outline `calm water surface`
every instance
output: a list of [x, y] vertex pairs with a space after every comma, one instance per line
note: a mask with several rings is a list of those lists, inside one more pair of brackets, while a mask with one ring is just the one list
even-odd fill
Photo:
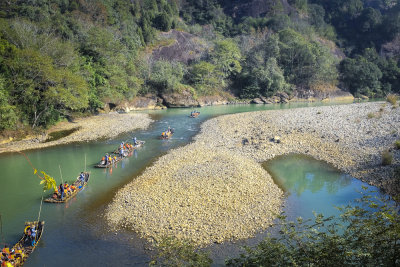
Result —
[[[71, 183], [82, 170], [91, 171], [91, 177], [87, 187], [74, 198], [65, 204], [56, 204], [42, 203], [41, 219], [46, 221], [43, 236], [37, 249], [26, 262], [25, 266], [96, 266], [146, 266], [150, 259], [151, 252], [147, 243], [134, 233], [127, 231], [110, 231], [103, 220], [104, 209], [119, 188], [133, 179], [159, 156], [165, 154], [169, 149], [187, 144], [199, 130], [201, 122], [212, 117], [225, 114], [270, 109], [291, 108], [312, 104], [294, 104], [289, 105], [232, 105], [197, 108], [201, 113], [198, 118], [189, 118], [191, 109], [176, 109], [157, 111], [148, 111], [155, 121], [146, 131], [135, 131], [111, 140], [102, 140], [94, 142], [74, 144], [24, 152], [38, 170], [43, 170], [55, 178], [58, 184], [62, 179]], [[357, 197], [355, 190], [362, 185], [359, 181], [344, 175], [323, 163], [296, 156], [289, 158], [277, 159], [269, 163], [267, 167], [273, 174], [277, 183], [289, 193], [286, 204], [286, 210], [294, 217], [300, 216], [305, 217], [309, 216], [313, 210], [320, 212], [334, 212], [333, 205], [339, 205]], [[42, 196], [47, 197], [48, 193], [43, 195], [39, 180], [24, 157], [19, 153], [0, 154], [0, 208], [1, 222], [0, 243], [12, 244], [17, 241], [24, 227], [24, 221], [37, 219]], [[105, 153], [113, 151], [121, 141], [130, 141], [133, 136], [147, 143], [130, 157], [124, 160], [111, 170], [98, 169], [92, 168]], [[223, 259], [239, 252], [239, 246], [246, 244], [254, 244], [265, 235], [261, 233], [255, 238], [238, 242], [211, 246], [209, 250], [217, 265], [223, 263]], [[156, 137], [169, 126], [176, 130], [171, 140], [160, 140]]]

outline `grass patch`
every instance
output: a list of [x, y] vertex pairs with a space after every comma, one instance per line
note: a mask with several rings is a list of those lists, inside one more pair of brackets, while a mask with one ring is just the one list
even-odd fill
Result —
[[385, 166], [391, 165], [393, 160], [393, 155], [392, 153], [388, 151], [384, 151], [382, 154], [382, 165]]
[[397, 102], [397, 97], [398, 99], [397, 95], [393, 94], [389, 94], [388, 96], [387, 94], [387, 99], [386, 99], [392, 106], [396, 106]]
[[395, 142], [395, 147], [396, 149], [400, 149], [400, 139], [396, 141]]
[[44, 141], [45, 143], [48, 142], [54, 141], [62, 138], [67, 136], [80, 129], [81, 128], [78, 127], [74, 128], [66, 130], [57, 131], [50, 133], [48, 138]]

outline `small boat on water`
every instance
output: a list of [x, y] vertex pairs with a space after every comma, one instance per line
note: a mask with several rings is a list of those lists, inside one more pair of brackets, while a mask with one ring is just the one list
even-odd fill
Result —
[[162, 135], [161, 133], [160, 139], [167, 139], [171, 138], [174, 133], [174, 129], [169, 129], [166, 131], [162, 132]]
[[55, 193], [51, 196], [44, 200], [45, 202], [52, 203], [65, 203], [76, 195], [86, 186], [88, 182], [90, 177], [90, 173], [88, 172], [83, 172], [84, 177], [83, 178], [83, 182], [80, 177], [81, 176], [78, 176], [75, 182], [70, 185], [71, 187], [74, 186], [75, 190], [71, 192], [64, 192], [64, 197], [62, 200], [60, 194]]
[[191, 112], [191, 113], [189, 117], [194, 118], [198, 117], [200, 114], [200, 112], [198, 111], [195, 111]]
[[[136, 144], [126, 143], [128, 146], [125, 146], [124, 150], [130, 152], [142, 146], [145, 142], [145, 141], [140, 140], [136, 140]], [[116, 154], [120, 154], [120, 147], [117, 148], [117, 149], [112, 152], [112, 153]], [[125, 153], [128, 154], [130, 153]]]
[[128, 156], [132, 151], [127, 151], [129, 150], [125, 151], [124, 152], [122, 156], [119, 154], [113, 154], [108, 156], [111, 157], [111, 160], [106, 160], [104, 156], [103, 158], [99, 163], [94, 166], [97, 168], [108, 168], [114, 166], [112, 165], [120, 161], [124, 158]]
[[25, 226], [23, 234], [19, 241], [13, 246], [8, 256], [8, 260], [10, 260], [13, 266], [22, 266], [23, 264], [33, 252], [37, 246], [41, 238], [43, 231], [44, 225], [44, 221], [35, 221], [31, 222], [25, 222]]
[[133, 145], [134, 150], [135, 149], [140, 147], [144, 145], [145, 143], [145, 141], [139, 140], [136, 141], [136, 144]]

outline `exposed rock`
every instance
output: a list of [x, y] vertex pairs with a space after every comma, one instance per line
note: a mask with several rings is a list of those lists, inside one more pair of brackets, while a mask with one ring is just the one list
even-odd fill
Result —
[[137, 110], [156, 109], [160, 109], [165, 108], [162, 104], [163, 100], [160, 98], [154, 95], [149, 95], [145, 96], [135, 97], [132, 101], [128, 102], [124, 102], [119, 105], [115, 108], [116, 110], [121, 111], [128, 112]]
[[255, 98], [251, 100], [251, 103], [254, 104], [264, 104], [264, 100], [263, 102], [260, 98]]
[[272, 104], [272, 102], [267, 98], [263, 96], [260, 96], [260, 99], [266, 104]]
[[192, 93], [186, 90], [185, 90], [180, 93], [171, 93], [169, 94], [165, 93], [160, 96], [164, 99], [163, 100], [165, 105], [170, 108], [173, 107], [196, 107], [200, 106], [198, 101], [194, 99]]
[[354, 96], [348, 92], [341, 90], [337, 88], [333, 90], [320, 91], [308, 89], [306, 90], [297, 90], [293, 91], [290, 101], [293, 102], [311, 101], [311, 102], [324, 100], [325, 101], [352, 101], [354, 100]]
[[[197, 99], [200, 106], [221, 105], [224, 105], [229, 103], [229, 102], [227, 98], [222, 96], [217, 95], [215, 96], [204, 96], [200, 97]], [[233, 98], [233, 97], [234, 96], [230, 97]]]
[[153, 59], [157, 60], [178, 61], [187, 64], [196, 59], [200, 58], [205, 52], [208, 48], [208, 44], [205, 40], [198, 37], [189, 33], [175, 30], [170, 30], [172, 31], [160, 33], [160, 36], [166, 40], [170, 40], [173, 42], [166, 46], [161, 46], [152, 51]]

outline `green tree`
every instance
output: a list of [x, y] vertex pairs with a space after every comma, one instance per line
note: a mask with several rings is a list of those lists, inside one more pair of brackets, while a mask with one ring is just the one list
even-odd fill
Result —
[[166, 11], [160, 13], [155, 17], [154, 22], [154, 27], [162, 31], [166, 31], [165, 32], [170, 30], [172, 25], [172, 21], [169, 15], [165, 12]]
[[12, 84], [11, 83], [10, 95], [12, 100], [12, 104], [16, 105], [25, 114], [25, 118], [34, 129], [37, 125], [46, 126], [58, 120], [60, 114], [64, 114], [69, 110], [78, 110], [86, 108], [88, 104], [86, 86], [86, 82], [79, 76], [66, 69], [58, 69], [53, 67], [51, 58], [44, 56], [33, 50], [27, 49], [16, 51], [16, 57], [7, 59], [5, 62], [10, 73]]
[[365, 57], [359, 55], [354, 58], [347, 58], [341, 62], [340, 66], [341, 80], [345, 86], [352, 94], [359, 95], [361, 94], [374, 97], [382, 96], [381, 85], [380, 81], [379, 81], [382, 77], [382, 73], [378, 66], [372, 62], [368, 61]]
[[335, 84], [337, 79], [336, 62], [329, 50], [316, 41], [310, 41], [299, 33], [291, 29], [287, 29], [279, 32], [280, 48], [280, 54], [279, 61], [280, 65], [284, 71], [287, 81], [300, 87], [309, 87], [316, 83], [322, 82], [330, 84]]
[[9, 97], [4, 85], [4, 80], [1, 76], [0, 78], [0, 130], [10, 129], [14, 128], [17, 122], [18, 117], [17, 119], [16, 111], [15, 107], [9, 104]]
[[214, 49], [211, 54], [212, 62], [222, 74], [222, 78], [226, 78], [231, 75], [235, 75], [241, 72], [242, 68], [240, 62], [242, 58], [240, 50], [237, 45], [233, 40], [229, 39], [225, 39], [216, 42]]
[[196, 89], [199, 95], [211, 95], [217, 93], [223, 85], [222, 81], [218, 78], [223, 74], [219, 74], [217, 70], [216, 71], [216, 66], [208, 62], [204, 61], [200, 61], [200, 62], [195, 64], [191, 66], [190, 73], [190, 79], [193, 85]]
[[182, 88], [181, 85], [185, 72], [185, 68], [182, 64], [177, 62], [171, 63], [167, 61], [160, 60], [154, 63], [151, 70], [151, 75], [149, 79], [150, 84], [156, 88], [157, 88], [158, 92], [166, 92], [164, 93], [178, 92]]

